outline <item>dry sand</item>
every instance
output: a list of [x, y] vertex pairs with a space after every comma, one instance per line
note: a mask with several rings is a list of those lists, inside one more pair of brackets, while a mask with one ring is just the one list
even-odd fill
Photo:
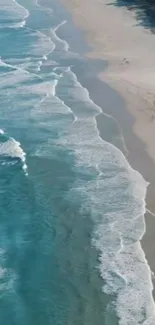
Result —
[[[155, 144], [154, 145], [155, 137], [155, 37], [150, 30], [147, 30], [136, 21], [135, 13], [128, 10], [124, 7], [120, 8], [116, 6], [116, 0], [112, 2], [105, 0], [61, 0], [71, 12], [75, 24], [82, 29], [86, 33], [87, 41], [92, 48], [92, 52], [85, 54], [91, 58], [96, 58], [108, 60], [109, 66], [105, 71], [100, 73], [99, 78], [107, 83], [113, 88], [118, 91], [125, 100], [128, 111], [134, 116], [135, 122], [133, 125], [133, 132], [141, 139], [144, 144], [144, 154], [140, 158], [136, 152], [136, 143], [133, 149], [133, 154], [138, 161], [143, 160], [142, 164], [146, 172], [143, 175], [147, 181], [152, 182], [152, 188], [150, 192], [148, 200], [150, 209], [155, 212]], [[153, 272], [155, 273], [155, 261], [154, 257], [155, 239], [155, 218], [148, 214], [146, 216], [146, 233], [142, 242], [147, 258]], [[148, 160], [146, 156], [145, 149], [150, 157], [150, 166], [146, 163]], [[141, 167], [139, 163], [136, 165]]]
[[148, 30], [139, 25], [135, 17], [135, 13], [129, 11], [125, 8], [119, 8], [115, 6], [116, 1], [113, 2], [104, 0], [62, 0], [70, 11], [72, 11], [73, 19], [76, 25], [80, 27], [86, 32], [87, 39], [93, 50], [87, 54], [89, 57], [107, 59], [109, 63], [108, 69], [100, 74], [100, 78], [116, 89], [126, 100], [130, 113], [134, 115], [135, 119], [134, 131], [137, 136], [141, 138], [146, 145], [149, 155], [155, 160], [155, 147], [154, 143], [155, 135], [155, 36]]

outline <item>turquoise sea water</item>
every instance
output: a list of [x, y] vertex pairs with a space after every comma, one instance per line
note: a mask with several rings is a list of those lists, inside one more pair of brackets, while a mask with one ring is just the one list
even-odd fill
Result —
[[[120, 143], [116, 120], [104, 114], [105, 139], [100, 138], [95, 118], [102, 110], [90, 100], [88, 91], [82, 87], [73, 70], [80, 70], [86, 59], [82, 55], [85, 45], [77, 31], [73, 28], [69, 17], [59, 3], [54, 0], [44, 0], [36, 1], [22, 0], [18, 2], [11, 0], [0, 0], [0, 129], [0, 284], [0, 324], [11, 325], [54, 325], [84, 325], [88, 324], [123, 325], [154, 325], [155, 313], [152, 292], [151, 273], [139, 242], [145, 230], [144, 222], [146, 183], [140, 174], [133, 170], [120, 150], [114, 146]], [[71, 40], [72, 46], [65, 40], [65, 36]], [[107, 139], [111, 139], [110, 143], [106, 142]]]

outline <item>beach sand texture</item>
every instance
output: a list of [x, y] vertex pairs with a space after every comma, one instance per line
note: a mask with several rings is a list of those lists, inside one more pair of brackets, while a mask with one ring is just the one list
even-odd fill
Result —
[[[136, 19], [136, 12], [127, 10], [125, 7], [118, 8], [116, 1], [98, 0], [61, 0], [67, 8], [72, 14], [74, 23], [84, 31], [89, 45], [91, 46], [91, 51], [85, 55], [91, 58], [98, 58], [108, 61], [108, 67], [105, 71], [101, 71], [99, 75], [100, 79], [108, 84], [120, 94], [125, 101], [128, 112], [133, 116], [134, 120], [132, 127], [131, 134], [124, 134], [130, 153], [129, 158], [131, 165], [142, 173], [146, 180], [150, 183], [147, 194], [147, 207], [155, 214], [155, 172], [155, 146], [154, 142], [155, 136], [155, 46], [155, 36], [149, 29], [145, 29]], [[149, 213], [146, 213], [146, 232], [142, 240], [142, 244], [149, 264], [153, 273], [155, 273], [154, 248], [155, 246], [154, 232], [155, 226], [155, 217]], [[144, 145], [142, 150], [136, 147], [137, 143], [132, 136], [132, 131], [141, 140]], [[152, 280], [155, 286], [155, 279], [153, 275]], [[123, 124], [126, 125], [127, 121]]]
[[133, 128], [134, 133], [146, 144], [147, 151], [152, 159], [155, 160], [155, 147], [154, 143], [155, 133], [155, 75], [155, 37], [150, 30], [146, 29], [137, 22], [134, 12], [129, 11], [124, 7], [118, 8], [114, 2], [103, 0], [84, 0], [62, 0], [72, 12], [73, 17], [75, 24], [82, 28], [86, 33], [87, 39], [92, 48], [91, 52], [86, 54], [92, 58], [99, 58], [108, 60], [109, 65], [106, 71], [100, 73], [100, 78], [114, 88], [126, 99], [127, 107], [130, 112], [135, 118], [135, 122]]

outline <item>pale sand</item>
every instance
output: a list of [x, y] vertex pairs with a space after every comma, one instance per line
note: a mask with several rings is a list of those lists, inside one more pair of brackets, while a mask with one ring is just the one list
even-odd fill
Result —
[[[144, 142], [144, 155], [137, 156], [139, 151], [136, 148], [136, 142], [133, 146], [132, 155], [136, 155], [137, 162], [136, 167], [145, 172], [144, 176], [147, 181], [151, 182], [151, 186], [147, 200], [149, 208], [155, 212], [155, 167], [153, 162], [155, 162], [155, 67], [155, 36], [150, 31], [139, 25], [133, 12], [129, 11], [125, 8], [119, 8], [115, 6], [116, 1], [113, 2], [105, 0], [61, 0], [72, 14], [74, 22], [80, 28], [85, 31], [88, 42], [92, 46], [92, 51], [86, 55], [92, 58], [97, 58], [107, 60], [109, 64], [108, 69], [100, 73], [100, 79], [106, 82], [113, 88], [117, 90], [125, 100], [128, 110], [134, 117], [135, 121], [133, 125], [133, 132]], [[154, 257], [155, 239], [155, 218], [148, 214], [146, 216], [146, 233], [142, 242], [147, 258], [153, 272], [155, 273], [155, 261]], [[152, 162], [148, 160], [145, 154], [145, 149], [153, 161]], [[125, 62], [124, 58], [129, 61]]]
[[[61, 0], [72, 13], [75, 24], [80, 27], [86, 32], [87, 40], [92, 47], [92, 51], [86, 55], [92, 58], [100, 58], [108, 60], [109, 66], [107, 70], [100, 74], [100, 78], [116, 89], [126, 100], [128, 109], [135, 117], [134, 131], [137, 136], [141, 138], [147, 147], [148, 154], [155, 160], [155, 147], [154, 143], [155, 135], [155, 36], [150, 31], [145, 29], [141, 26], [139, 26], [133, 12], [129, 11], [125, 8], [121, 8], [115, 7], [115, 0], [112, 5], [111, 1], [103, 0]], [[124, 62], [124, 58], [128, 59], [129, 63]]]

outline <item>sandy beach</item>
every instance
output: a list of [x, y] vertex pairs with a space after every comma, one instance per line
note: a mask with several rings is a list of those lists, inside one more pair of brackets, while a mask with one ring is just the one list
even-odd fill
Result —
[[94, 1], [92, 0], [84, 2], [80, 0], [62, 0], [65, 5], [71, 10], [75, 24], [84, 29], [88, 41], [92, 48], [91, 52], [86, 55], [92, 58], [98, 58], [108, 60], [109, 66], [103, 73], [101, 72], [99, 77], [121, 93], [122, 97], [126, 100], [127, 107], [131, 114], [135, 117], [135, 121], [133, 129], [136, 135], [141, 138], [146, 145], [149, 154], [155, 161], [155, 149], [154, 142], [155, 130], [154, 126], [155, 112], [155, 97], [154, 93], [155, 81], [154, 77], [155, 63], [155, 58], [154, 54], [155, 48], [155, 37], [150, 31], [139, 25], [133, 12], [129, 11], [125, 8], [119, 8], [110, 2], [105, 0], [101, 2], [100, 0]]
[[115, 0], [117, 5], [100, 0], [7, 0], [7, 4], [1, 1], [0, 8], [1, 49], [0, 54], [0, 97], [1, 101], [0, 118], [0, 271], [0, 325], [101, 325], [155, 325], [155, 300], [153, 296], [153, 281], [155, 289], [155, 261], [154, 256], [155, 234], [155, 152], [153, 144], [154, 128], [154, 81], [153, 74], [155, 41], [151, 32], [136, 24], [140, 23], [133, 13], [122, 7], [122, 3], [130, 0]]
[[[108, 68], [98, 74], [98, 78], [119, 93], [124, 101], [124, 108], [125, 112], [118, 111], [118, 102], [115, 109], [114, 104], [112, 114], [120, 123], [128, 152], [128, 158], [133, 168], [141, 172], [145, 179], [150, 183], [147, 194], [147, 208], [155, 214], [155, 205], [154, 201], [155, 187], [155, 148], [154, 144], [155, 132], [155, 97], [154, 93], [155, 81], [154, 75], [155, 65], [155, 37], [148, 28], [146, 29], [138, 23], [134, 12], [129, 11], [124, 7], [118, 8], [115, 4], [105, 0], [101, 1], [85, 0], [87, 1], [77, 0], [62, 0], [68, 11], [71, 12], [75, 25], [84, 31], [88, 43], [92, 49], [86, 56], [93, 59], [100, 59], [108, 61]], [[155, 266], [154, 253], [155, 241], [154, 237], [155, 227], [155, 218], [148, 211], [146, 214], [146, 232], [143, 238], [142, 243], [148, 261], [152, 271], [155, 273]], [[101, 118], [99, 122], [100, 133], [102, 133]]]

